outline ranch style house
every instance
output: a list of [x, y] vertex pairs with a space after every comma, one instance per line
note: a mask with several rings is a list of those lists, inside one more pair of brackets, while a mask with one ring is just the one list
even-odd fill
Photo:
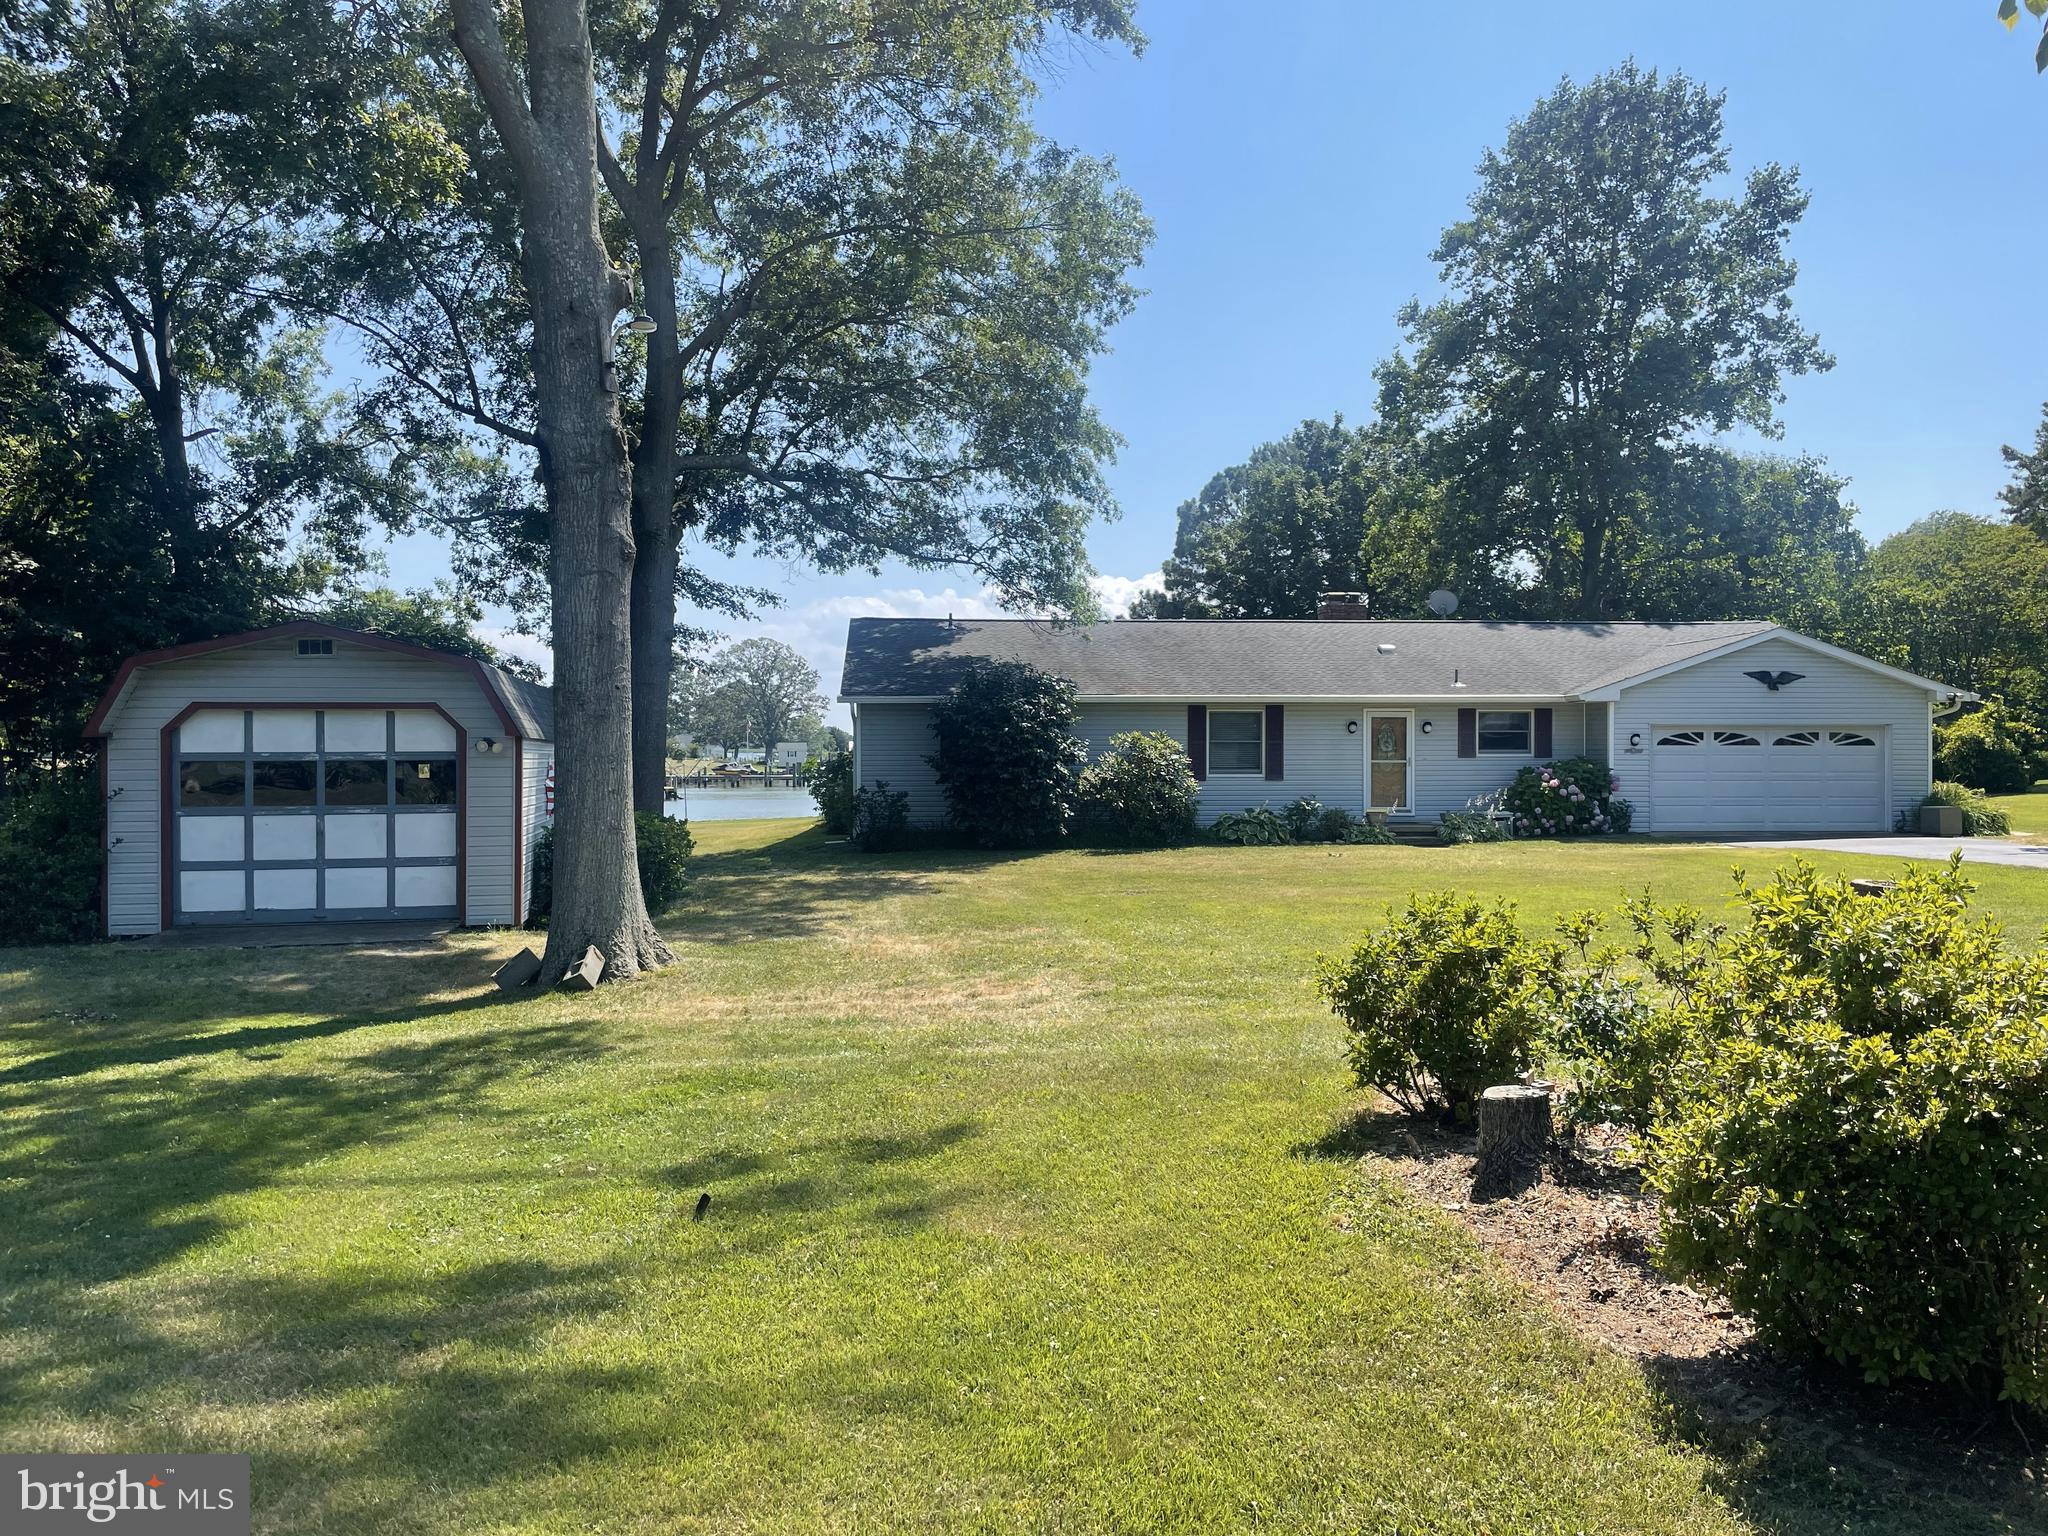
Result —
[[1122, 731], [1164, 732], [1185, 744], [1200, 791], [1200, 820], [1311, 796], [1328, 806], [1431, 822], [1505, 787], [1521, 767], [1579, 755], [1607, 764], [1635, 809], [1634, 831], [1701, 835], [1885, 833], [1930, 790], [1933, 720], [1972, 695], [1767, 622], [1520, 622], [1370, 619], [1348, 594], [1330, 594], [1316, 620], [1117, 620], [1079, 626], [1039, 620], [852, 619], [840, 696], [853, 710], [856, 783], [906, 792], [913, 821], [936, 824], [946, 811], [931, 765], [930, 711], [975, 659], [1024, 662], [1071, 681], [1079, 696], [1080, 731], [1093, 755]]

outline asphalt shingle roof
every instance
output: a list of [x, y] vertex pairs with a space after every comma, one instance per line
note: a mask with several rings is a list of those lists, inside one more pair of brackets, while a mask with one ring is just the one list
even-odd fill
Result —
[[929, 697], [950, 691], [970, 658], [1023, 661], [1070, 680], [1084, 697], [1255, 698], [1332, 696], [1346, 698], [1443, 697], [1455, 691], [1474, 697], [1570, 697], [1777, 627], [1765, 621], [1694, 623], [1536, 623], [1472, 620], [1119, 620], [1078, 627], [1041, 620], [855, 619], [851, 620], [840, 696], [851, 699]]
[[532, 740], [553, 740], [552, 690], [546, 685], [529, 681], [492, 664], [480, 663], [482, 670], [517, 723], [521, 737]]

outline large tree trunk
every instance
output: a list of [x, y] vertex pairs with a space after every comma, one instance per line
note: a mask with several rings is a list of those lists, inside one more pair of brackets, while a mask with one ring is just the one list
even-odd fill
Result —
[[635, 447], [632, 468], [632, 502], [635, 549], [631, 586], [632, 698], [631, 715], [634, 806], [638, 811], [665, 815], [668, 714], [674, 667], [673, 651], [677, 617], [678, 528], [675, 513], [676, 460], [683, 387], [683, 367], [668, 215], [654, 185], [636, 183], [630, 222], [641, 266], [644, 301], [657, 329], [649, 338], [640, 438]]
[[453, 0], [456, 37], [513, 162], [521, 201], [524, 271], [532, 305], [535, 394], [542, 478], [552, 525], [550, 568], [555, 665], [557, 795], [553, 906], [541, 981], [558, 981], [591, 945], [604, 954], [607, 978], [629, 977], [673, 959], [646, 913], [638, 881], [631, 797], [629, 585], [634, 556], [625, 444], [607, 368], [612, 320], [631, 296], [612, 267], [598, 228], [595, 92], [586, 15], [580, 0], [525, 0], [528, 108], [488, 0]]
[[[658, 815], [666, 814], [666, 765], [668, 753], [668, 708], [674, 680], [673, 650], [677, 611], [676, 581], [679, 559], [676, 541], [667, 528], [651, 534], [641, 530], [636, 516], [635, 555], [631, 579], [631, 709], [633, 803], [636, 810]], [[640, 495], [635, 487], [636, 512]]]

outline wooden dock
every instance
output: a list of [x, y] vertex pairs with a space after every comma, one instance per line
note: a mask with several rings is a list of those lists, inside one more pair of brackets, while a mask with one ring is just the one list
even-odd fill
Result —
[[808, 784], [807, 776], [798, 768], [772, 771], [704, 772], [692, 775], [667, 775], [666, 782], [668, 798], [679, 798], [684, 789], [757, 788], [802, 788]]

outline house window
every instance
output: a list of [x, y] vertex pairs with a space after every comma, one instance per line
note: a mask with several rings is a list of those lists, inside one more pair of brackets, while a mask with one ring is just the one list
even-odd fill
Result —
[[1235, 711], [1211, 710], [1208, 715], [1209, 738], [1208, 769], [1211, 774], [1233, 774], [1256, 775], [1264, 773], [1263, 710]]
[[1529, 755], [1532, 749], [1532, 714], [1528, 711], [1482, 711], [1476, 714], [1476, 748], [1479, 753]]

